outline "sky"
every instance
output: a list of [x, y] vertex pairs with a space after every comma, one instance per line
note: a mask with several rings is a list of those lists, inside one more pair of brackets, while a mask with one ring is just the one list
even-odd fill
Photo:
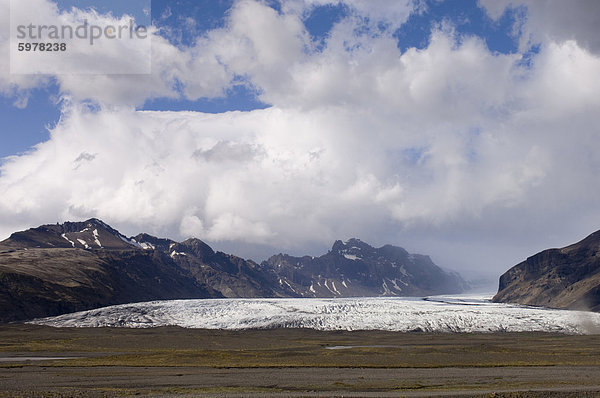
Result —
[[[72, 0], [0, 0], [0, 240], [14, 232], [43, 224], [99, 218], [128, 235], [145, 232], [178, 240], [196, 236], [220, 250], [260, 261], [275, 253], [321, 255], [337, 240], [356, 237], [375, 246], [394, 244], [416, 253], [429, 254], [438, 265], [461, 272], [466, 278], [496, 277], [541, 249], [568, 246], [600, 228], [600, 2], [593, 0], [177, 0], [80, 1]], [[49, 54], [16, 52], [15, 29], [20, 22], [56, 26], [79, 21], [103, 26], [133, 23], [146, 29], [144, 41], [99, 39], [92, 46], [83, 40], [68, 41], [68, 51]]]

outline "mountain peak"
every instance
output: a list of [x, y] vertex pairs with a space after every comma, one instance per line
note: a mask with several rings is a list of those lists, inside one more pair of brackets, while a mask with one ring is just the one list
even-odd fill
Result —
[[373, 247], [357, 238], [351, 238], [345, 241], [336, 240], [333, 245], [331, 251], [340, 253], [345, 250], [354, 248], [355, 249], [373, 249]]
[[39, 228], [49, 228], [56, 229], [56, 227], [67, 233], [76, 232], [82, 232], [88, 229], [95, 229], [104, 230], [109, 233], [116, 236], [123, 236], [120, 232], [110, 226], [101, 220], [96, 218], [91, 218], [85, 221], [77, 221], [75, 222], [67, 221], [62, 224], [50, 225], [44, 225]]
[[340, 240], [336, 240], [332, 246], [331, 252], [339, 252], [345, 248], [345, 246], [344, 242]]
[[8, 239], [1, 243], [5, 246], [31, 248], [65, 248], [88, 249], [132, 249], [132, 244], [123, 235], [99, 219], [92, 218], [85, 221], [77, 222], [65, 222], [62, 224], [49, 224], [23, 231], [13, 233]]
[[108, 226], [109, 225], [105, 223], [101, 220], [97, 218], [91, 218], [83, 222], [97, 226], [101, 226], [107, 228], [112, 228]]
[[197, 256], [203, 259], [207, 259], [214, 255], [215, 253], [211, 247], [201, 240], [196, 238], [190, 238], [180, 243], [178, 246], [182, 246], [190, 250]]
[[353, 247], [361, 249], [365, 248], [366, 249], [373, 249], [373, 247], [357, 238], [351, 238], [344, 242], [345, 246], [351, 248]]
[[375, 248], [357, 238], [351, 238], [346, 241], [336, 240], [328, 253], [318, 257], [296, 257], [285, 255], [274, 256], [261, 264], [263, 268], [274, 275], [279, 285], [302, 297], [340, 297], [363, 296], [414, 296], [449, 293], [457, 293], [463, 291], [466, 285], [459, 275], [445, 271], [433, 263], [429, 257], [420, 255], [411, 255], [405, 250], [399, 247], [388, 245], [379, 248]]

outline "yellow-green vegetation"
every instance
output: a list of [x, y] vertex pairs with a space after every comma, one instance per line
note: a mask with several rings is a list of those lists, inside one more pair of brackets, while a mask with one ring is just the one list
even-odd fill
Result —
[[[377, 331], [346, 331], [326, 332], [292, 329], [235, 331], [193, 330], [174, 327], [143, 329], [98, 328], [94, 329], [59, 329], [29, 325], [0, 326], [0, 352], [25, 354], [30, 353], [45, 356], [79, 357], [75, 359], [49, 362], [47, 366], [116, 366], [246, 368], [259, 367], [422, 368], [580, 365], [600, 366], [600, 335], [578, 336], [538, 333], [450, 334], [407, 334]], [[11, 366], [9, 362], [0, 366]]]

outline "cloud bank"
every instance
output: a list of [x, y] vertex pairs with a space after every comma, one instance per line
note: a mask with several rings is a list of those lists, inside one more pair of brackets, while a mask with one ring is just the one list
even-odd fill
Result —
[[[144, 230], [176, 238], [194, 236], [223, 246], [262, 245], [265, 255], [275, 248], [301, 253], [319, 253], [335, 239], [355, 236], [375, 244], [393, 243], [432, 254], [437, 263], [465, 271], [497, 273], [550, 244], [565, 244], [599, 228], [598, 199], [600, 156], [594, 147], [600, 137], [600, 59], [597, 53], [597, 29], [587, 22], [596, 2], [577, 2], [576, 10], [567, 14], [556, 8], [540, 10], [537, 2], [480, 2], [492, 18], [499, 18], [507, 6], [527, 5], [527, 18], [517, 22], [522, 51], [514, 54], [492, 53], [480, 37], [458, 35], [451, 26], [433, 27], [428, 47], [400, 52], [393, 31], [422, 6], [410, 1], [389, 12], [389, 2], [350, 2], [352, 13], [333, 26], [322, 47], [315, 46], [302, 21], [310, 7], [338, 2], [289, 1], [278, 12], [258, 1], [236, 1], [224, 27], [207, 32], [190, 47], [178, 46], [157, 35], [153, 43], [153, 74], [146, 76], [54, 76], [66, 98], [61, 120], [51, 132], [51, 138], [23, 155], [6, 159], [0, 168], [0, 234], [41, 223], [98, 217], [131, 234]], [[165, 97], [194, 99], [220, 97], [236, 83], [250, 86], [269, 109], [218, 114], [134, 111], [134, 107], [151, 98]], [[0, 89], [12, 96], [44, 83], [45, 77], [17, 77], [8, 73], [1, 64]], [[539, 43], [539, 50], [525, 63], [525, 53]], [[387, 29], [371, 29], [374, 22], [384, 21]]]

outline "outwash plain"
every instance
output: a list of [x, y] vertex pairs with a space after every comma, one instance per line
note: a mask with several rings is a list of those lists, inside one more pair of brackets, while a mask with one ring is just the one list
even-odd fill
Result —
[[133, 396], [166, 397], [384, 397], [600, 397], [600, 335], [570, 335], [539, 333], [438, 334], [373, 331], [343, 331], [327, 332], [304, 329], [281, 329], [234, 331], [191, 329], [164, 327], [144, 329], [112, 328], [55, 328], [22, 324], [0, 325], [0, 397], [110, 397]]

